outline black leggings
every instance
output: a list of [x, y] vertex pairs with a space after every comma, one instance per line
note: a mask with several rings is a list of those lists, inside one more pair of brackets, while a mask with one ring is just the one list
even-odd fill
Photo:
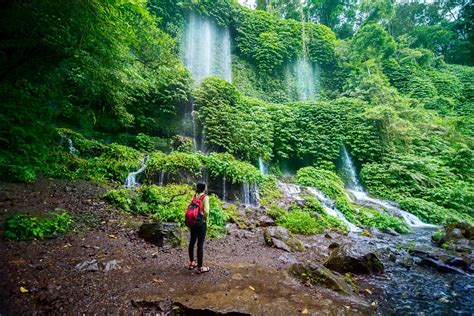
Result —
[[194, 246], [197, 240], [198, 244], [197, 245], [197, 252], [198, 268], [202, 267], [203, 261], [203, 248], [206, 232], [206, 223], [203, 223], [203, 224], [197, 227], [193, 227], [190, 229], [191, 235], [188, 251], [189, 253], [189, 257], [191, 262], [194, 261]]

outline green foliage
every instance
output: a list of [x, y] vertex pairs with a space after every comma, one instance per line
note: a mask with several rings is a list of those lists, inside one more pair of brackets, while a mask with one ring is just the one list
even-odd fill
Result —
[[259, 170], [250, 164], [235, 159], [232, 155], [224, 153], [212, 153], [208, 156], [202, 156], [205, 168], [208, 170], [210, 175], [215, 178], [220, 177], [225, 177], [227, 181], [231, 181], [233, 183], [241, 183], [248, 182], [250, 183], [259, 182], [261, 177]]
[[316, 219], [312, 217], [309, 213], [301, 210], [293, 210], [295, 211], [288, 212], [282, 215], [278, 220], [278, 224], [288, 229], [290, 232], [309, 235], [319, 233], [323, 231], [322, 227], [317, 223]]
[[424, 221], [428, 223], [437, 224], [449, 224], [447, 223], [462, 221], [460, 222], [474, 223], [474, 219], [470, 216], [466, 214], [462, 214], [451, 209], [447, 209], [436, 204], [419, 198], [406, 198], [400, 201], [400, 206], [404, 209], [414, 214]]
[[353, 54], [362, 61], [373, 59], [378, 60], [389, 57], [395, 52], [396, 47], [396, 43], [389, 33], [384, 30], [379, 24], [368, 24], [360, 29], [354, 36], [352, 43]]
[[[165, 186], [147, 185], [141, 185], [135, 193], [125, 189], [111, 190], [104, 195], [104, 199], [113, 205], [133, 214], [149, 215], [156, 220], [167, 222], [175, 222], [184, 226], [184, 219], [185, 211], [191, 200], [194, 192], [191, 186], [182, 184], [170, 184]], [[209, 218], [207, 219], [208, 233], [211, 237], [217, 237], [223, 233], [223, 229], [229, 217], [222, 208], [222, 203], [216, 195], [210, 195], [210, 205]]]
[[271, 155], [271, 148], [272, 132], [269, 120], [269, 116], [264, 109], [261, 102], [256, 100], [243, 98], [233, 85], [221, 79], [215, 78], [207, 78], [202, 82], [200, 87], [194, 93], [196, 99], [195, 103], [199, 113], [199, 119], [203, 124], [207, 145], [218, 151], [226, 151], [248, 161], [254, 161], [261, 157], [268, 159]]
[[112, 190], [108, 192], [104, 195], [104, 199], [113, 205], [124, 210], [128, 212], [132, 212], [132, 207], [136, 207], [134, 205], [134, 197], [131, 191], [124, 188], [121, 189], [113, 190]]
[[8, 238], [13, 239], [27, 240], [34, 239], [43, 239], [58, 234], [66, 232], [72, 222], [72, 219], [68, 212], [64, 211], [60, 212], [56, 212], [52, 213], [47, 216], [39, 216], [23, 214], [15, 214], [10, 216], [6, 219], [4, 235]]
[[308, 22], [303, 24], [308, 38], [307, 40], [308, 54], [312, 61], [322, 64], [335, 64], [335, 49], [336, 37], [334, 33], [329, 28], [324, 25], [320, 24], [308, 23]]
[[348, 233], [349, 229], [345, 223], [340, 219], [328, 214], [320, 202], [313, 196], [309, 196], [305, 198], [305, 203], [303, 207], [304, 211], [309, 213], [316, 219], [318, 223], [321, 227], [336, 230], [343, 233]]
[[284, 208], [279, 206], [275, 204], [271, 204], [266, 210], [266, 214], [275, 220], [277, 220], [277, 221], [284, 216], [287, 212]]
[[234, 183], [239, 183], [248, 182], [252, 183], [259, 182], [261, 177], [259, 170], [250, 164], [239, 160], [227, 153], [211, 153], [208, 157], [198, 153], [191, 153], [175, 151], [167, 155], [161, 152], [156, 152], [150, 155], [145, 171], [146, 177], [150, 179], [157, 176], [162, 172], [173, 175], [178, 175], [191, 176], [196, 178], [201, 176], [203, 171], [208, 170], [210, 177], [219, 178], [225, 177], [227, 181]]

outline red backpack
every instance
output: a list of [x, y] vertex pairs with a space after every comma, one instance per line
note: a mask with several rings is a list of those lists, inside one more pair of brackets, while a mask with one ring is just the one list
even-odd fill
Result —
[[185, 222], [186, 226], [191, 227], [199, 226], [203, 223], [204, 219], [203, 206], [203, 201], [206, 196], [206, 194], [202, 194], [198, 199], [195, 194], [193, 197], [192, 201], [189, 205], [186, 211], [185, 218]]

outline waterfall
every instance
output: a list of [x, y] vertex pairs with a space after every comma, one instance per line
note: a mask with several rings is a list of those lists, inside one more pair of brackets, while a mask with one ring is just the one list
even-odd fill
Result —
[[222, 200], [225, 201], [226, 201], [226, 179], [224, 175], [223, 180], [223, 185], [222, 183], [223, 187], [223, 193]]
[[313, 64], [306, 58], [298, 58], [293, 66], [293, 70], [295, 77], [296, 81], [296, 85], [298, 97], [298, 101], [313, 101], [317, 99], [319, 90], [320, 83], [318, 76], [315, 76], [319, 73]]
[[241, 184], [241, 203], [246, 207], [258, 207], [259, 205], [260, 200], [258, 186], [256, 183], [249, 184], [248, 182], [245, 182]]
[[380, 208], [394, 216], [403, 218], [410, 227], [435, 227], [437, 226], [425, 223], [415, 215], [401, 209], [389, 201], [385, 201], [370, 197], [366, 192], [358, 180], [354, 164], [345, 146], [343, 146], [341, 159], [343, 164], [342, 167], [346, 184], [349, 199], [350, 199], [355, 203], [375, 208]]
[[69, 151], [70, 154], [77, 155], [78, 152], [76, 148], [74, 147], [73, 142], [70, 138], [67, 138], [68, 145]]
[[164, 170], [161, 170], [159, 176], [159, 186], [163, 186], [164, 184], [164, 177], [165, 175]]
[[245, 182], [241, 184], [241, 186], [242, 204], [246, 206], [250, 206], [250, 190], [249, 183]]
[[[196, 86], [200, 84], [205, 77], [213, 76], [217, 76], [229, 82], [233, 81], [232, 80], [231, 49], [230, 34], [228, 28], [219, 26], [209, 20], [195, 13], [191, 13], [188, 17], [185, 26], [183, 39], [181, 44], [182, 58], [183, 62], [191, 73]], [[203, 134], [199, 145], [197, 141], [200, 131], [197, 130], [196, 114], [194, 112], [194, 104], [192, 103], [190, 108], [185, 109], [183, 122], [183, 126], [193, 125], [188, 128], [188, 133], [192, 133], [193, 145], [195, 151], [200, 150], [205, 151], [205, 137]]]
[[335, 201], [326, 196], [324, 193], [314, 188], [308, 186], [307, 190], [320, 201], [325, 210], [327, 214], [337, 218], [344, 222], [349, 228], [351, 232], [359, 232], [362, 230], [361, 229], [352, 223], [347, 220], [342, 212], [338, 210], [335, 206]]
[[263, 160], [260, 156], [258, 160], [258, 161], [260, 173], [263, 175], [266, 175], [267, 173], [267, 169]]
[[191, 13], [188, 18], [185, 26], [182, 47], [182, 55], [185, 66], [189, 69], [192, 74], [195, 84], [199, 85], [203, 78], [214, 75], [218, 76], [230, 83], [232, 79], [231, 62], [231, 51], [230, 34], [228, 28], [221, 27], [213, 23], [208, 19], [201, 16], [195, 13]]
[[136, 180], [136, 176], [143, 172], [144, 171], [146, 167], [146, 163], [148, 159], [148, 156], [146, 156], [141, 159], [140, 160], [139, 162], [141, 166], [138, 170], [133, 172], [129, 173], [125, 181], [125, 184], [126, 188], [132, 189], [137, 187], [139, 184]]
[[341, 157], [342, 163], [342, 170], [346, 184], [347, 188], [353, 190], [363, 192], [364, 190], [358, 179], [356, 171], [355, 166], [345, 146], [343, 146], [342, 149], [342, 153]]
[[250, 186], [250, 190], [251, 196], [250, 194], [251, 201], [251, 205], [255, 207], [259, 207], [260, 205], [260, 200], [259, 189], [257, 183], [252, 183]]

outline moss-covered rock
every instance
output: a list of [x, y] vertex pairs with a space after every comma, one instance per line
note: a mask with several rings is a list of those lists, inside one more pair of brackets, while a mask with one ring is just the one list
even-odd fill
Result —
[[290, 272], [296, 276], [304, 281], [314, 285], [324, 286], [333, 290], [343, 292], [349, 295], [353, 294], [352, 290], [346, 281], [344, 277], [338, 274], [331, 271], [327, 268], [320, 264], [316, 262], [305, 264], [300, 263], [294, 264], [290, 267]]

